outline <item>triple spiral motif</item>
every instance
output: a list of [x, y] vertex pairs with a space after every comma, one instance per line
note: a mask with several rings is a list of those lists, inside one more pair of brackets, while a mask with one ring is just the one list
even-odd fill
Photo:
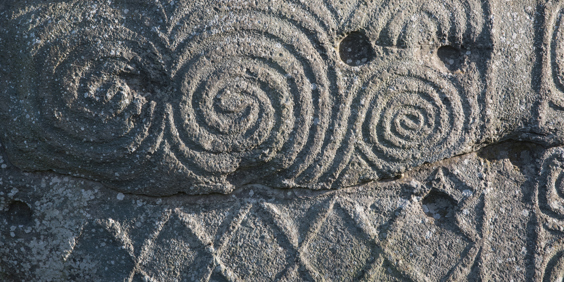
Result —
[[[154, 195], [167, 195], [179, 192], [194, 194], [232, 191], [234, 187], [251, 183], [262, 183], [284, 187], [339, 188], [352, 154], [357, 151], [365, 156], [376, 173], [385, 176], [423, 163], [448, 157], [467, 144], [476, 110], [459, 81], [428, 65], [400, 58], [391, 65], [378, 58], [359, 67], [346, 66], [339, 59], [336, 19], [329, 8], [288, 1], [288, 5], [271, 6], [255, 2], [252, 7], [215, 5], [204, 7], [181, 1], [156, 1], [151, 13], [142, 12], [139, 7], [114, 4], [85, 5], [77, 0], [62, 5], [60, 18], [50, 15], [52, 10], [17, 16], [12, 21], [27, 22], [33, 27], [28, 49], [32, 64], [11, 74], [15, 85], [2, 95], [10, 109], [3, 111], [4, 129], [9, 133], [3, 138], [15, 166], [28, 170], [50, 170], [101, 181], [121, 191]], [[350, 79], [360, 73], [360, 79]]]

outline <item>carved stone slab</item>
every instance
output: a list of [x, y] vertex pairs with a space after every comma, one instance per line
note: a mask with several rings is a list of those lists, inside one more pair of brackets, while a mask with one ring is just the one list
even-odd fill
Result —
[[[414, 167], [469, 151], [480, 144], [484, 118], [479, 104], [484, 98], [492, 44], [485, 21], [488, 15], [479, 1], [453, 1], [445, 7], [441, 1], [431, 5], [425, 2], [386, 6], [352, 2], [343, 6], [330, 3], [297, 3], [277, 1], [199, 3], [191, 1], [70, 1], [49, 4], [41, 3], [7, 11], [6, 23], [14, 28], [6, 30], [6, 83], [2, 94], [4, 139], [11, 162], [23, 170], [52, 170], [60, 173], [99, 181], [123, 192], [152, 195], [228, 193], [244, 184], [259, 183], [273, 187], [322, 189], [339, 188], [392, 176]], [[367, 163], [362, 175], [348, 165], [355, 156]]]
[[0, 2], [0, 281], [515, 281], [561, 281], [564, 273], [564, 2], [539, 0], [499, 1], [486, 0], [406, 1], [322, 0], [232, 0], [202, 1], [180, 0], [35, 0]]

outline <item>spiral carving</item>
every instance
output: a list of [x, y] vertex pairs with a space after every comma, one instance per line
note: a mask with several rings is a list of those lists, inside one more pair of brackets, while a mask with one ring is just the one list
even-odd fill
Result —
[[[180, 95], [170, 108], [170, 127], [172, 132], [175, 155], [186, 167], [196, 168], [199, 174], [225, 175], [235, 173], [240, 167], [253, 167], [253, 176], [259, 176], [275, 172], [287, 178], [294, 177], [311, 165], [314, 156], [319, 153], [328, 123], [330, 101], [326, 67], [321, 56], [301, 27], [290, 20], [258, 12], [232, 15], [221, 25], [222, 31], [211, 35], [201, 32], [201, 36], [190, 41], [184, 48], [183, 63], [179, 70], [182, 74], [178, 87]], [[244, 20], [250, 23], [240, 25]]]
[[538, 204], [541, 211], [546, 215], [552, 218], [560, 220], [564, 220], [564, 151], [560, 148], [548, 151], [543, 158], [543, 161], [541, 169], [541, 175], [538, 182]]
[[[50, 120], [50, 124], [66, 134], [59, 134], [47, 137], [57, 143], [70, 144], [74, 156], [81, 156], [98, 161], [108, 161], [118, 159], [129, 153], [137, 151], [149, 133], [148, 129], [154, 112], [156, 103], [150, 100], [150, 95], [155, 95], [153, 86], [143, 81], [150, 78], [142, 69], [147, 66], [136, 53], [125, 52], [116, 57], [106, 53], [111, 48], [123, 50], [124, 46], [117, 47], [107, 43], [109, 48], [105, 50], [91, 47], [81, 48], [67, 55], [49, 75], [56, 77], [51, 89], [63, 89], [61, 95], [48, 95], [44, 92], [39, 94], [44, 103], [42, 109]], [[49, 77], [49, 82], [53, 82], [53, 78]], [[80, 142], [71, 142], [73, 139]], [[93, 144], [84, 143], [84, 140]]]
[[464, 99], [456, 86], [449, 80], [441, 76], [433, 70], [419, 67], [414, 65], [403, 65], [377, 74], [368, 79], [362, 87], [359, 96], [360, 111], [357, 132], [358, 145], [362, 151], [381, 171], [401, 171], [407, 167], [420, 164], [424, 161], [433, 161], [445, 157], [452, 149], [463, 145], [466, 140], [465, 124], [469, 119], [468, 107], [463, 107]]
[[543, 281], [561, 281], [564, 274], [564, 251], [560, 250], [554, 253], [546, 263], [544, 270], [543, 276], [541, 277]]
[[[434, 3], [426, 8], [410, 5], [404, 14], [380, 3], [355, 3], [356, 9], [342, 10], [350, 5], [328, 0], [317, 3], [289, 0], [277, 4], [261, 1], [239, 4], [212, 1], [203, 6], [193, 1], [118, 1], [70, 0], [37, 5], [37, 9], [14, 14], [12, 22], [27, 27], [25, 32], [13, 31], [14, 44], [25, 44], [30, 56], [9, 55], [12, 65], [26, 65], [11, 75], [12, 86], [0, 98], [5, 142], [14, 165], [27, 170], [50, 170], [101, 181], [121, 191], [153, 195], [221, 193], [228, 193], [238, 186], [255, 183], [279, 187], [337, 188], [380, 177], [373, 172], [394, 171], [451, 156], [457, 147], [464, 146], [475, 125], [475, 100], [484, 94], [468, 95], [459, 84], [472, 85], [468, 92], [481, 88], [478, 68], [470, 62], [465, 78], [443, 77], [428, 63], [414, 64], [414, 45], [436, 46], [416, 36], [412, 29], [424, 28], [423, 39], [476, 40], [482, 28], [468, 8], [481, 8], [472, 1], [450, 1], [449, 10], [467, 9], [450, 16]], [[360, 39], [366, 54], [361, 63], [348, 63], [339, 54], [357, 53], [353, 45]], [[356, 158], [363, 171], [361, 176], [349, 160], [360, 150], [370, 161]], [[407, 33], [397, 33], [396, 22], [404, 24], [408, 20], [419, 24], [407, 24]], [[386, 49], [385, 37], [393, 44], [407, 47]]]
[[[329, 124], [339, 122], [331, 117], [344, 116], [331, 112], [333, 100], [329, 93], [337, 75], [327, 64], [328, 58], [337, 59], [336, 51], [330, 48], [326, 30], [332, 23], [315, 20], [329, 14], [327, 9], [316, 7], [313, 14], [301, 4], [273, 7], [263, 4], [252, 7], [231, 7], [227, 13], [221, 5], [211, 10], [187, 1], [148, 3], [141, 11], [138, 5], [102, 4], [71, 1], [57, 7], [61, 17], [56, 22], [48, 21], [49, 8], [39, 17], [24, 14], [21, 18], [33, 25], [32, 32], [39, 36], [32, 48], [33, 73], [22, 73], [15, 76], [33, 79], [33, 89], [20, 89], [28, 99], [20, 99], [14, 107], [26, 108], [18, 113], [27, 113], [26, 126], [7, 139], [13, 148], [15, 164], [24, 169], [48, 169], [116, 184], [120, 190], [152, 194], [165, 194], [188, 190], [192, 193], [227, 192], [234, 187], [270, 175], [270, 180], [293, 187], [300, 177], [311, 183], [327, 171], [338, 145], [326, 138]], [[150, 176], [152, 172], [165, 172], [164, 177]], [[321, 165], [314, 163], [316, 158], [325, 160]], [[322, 147], [330, 143], [332, 148], [323, 151]], [[130, 18], [124, 17], [129, 13], [136, 16]], [[68, 13], [72, 21], [65, 20]]]
[[57, 38], [47, 44], [38, 44], [32, 57], [34, 73], [24, 74], [33, 78], [32, 86], [24, 90], [14, 106], [23, 108], [21, 116], [11, 121], [13, 127], [18, 129], [11, 141], [15, 149], [12, 153], [25, 155], [29, 158], [16, 157], [14, 161], [24, 168], [33, 169], [47, 168], [75, 175], [107, 180], [125, 180], [135, 178], [147, 156], [157, 148], [162, 138], [164, 119], [155, 100], [159, 92], [156, 74], [160, 71], [148, 54], [156, 54], [147, 42], [126, 30], [119, 30], [115, 38], [89, 36], [87, 31], [78, 28], [72, 35]]

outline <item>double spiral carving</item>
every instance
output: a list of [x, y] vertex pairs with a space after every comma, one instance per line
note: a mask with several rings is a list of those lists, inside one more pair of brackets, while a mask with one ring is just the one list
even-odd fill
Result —
[[[104, 181], [123, 191], [151, 194], [166, 194], [184, 190], [193, 193], [226, 192], [239, 185], [270, 175], [272, 179], [291, 181], [303, 173], [316, 178], [330, 162], [311, 170], [317, 155], [333, 156], [322, 151], [331, 115], [332, 99], [329, 94], [330, 86], [329, 73], [335, 74], [326, 63], [328, 55], [336, 57], [336, 51], [321, 47], [329, 42], [323, 27], [298, 6], [288, 15], [285, 7], [255, 7], [254, 11], [233, 9], [228, 14], [216, 9], [211, 12], [191, 3], [155, 3], [154, 13], [143, 13], [133, 6], [131, 12], [141, 16], [114, 26], [114, 19], [101, 16], [93, 17], [87, 7], [77, 3], [68, 7], [74, 17], [85, 21], [52, 23], [44, 21], [34, 31], [44, 39], [32, 52], [35, 73], [28, 76], [38, 79], [32, 89], [24, 90], [29, 97], [17, 105], [28, 109], [27, 126], [8, 139], [8, 145], [21, 152], [29, 152], [24, 159], [19, 153], [13, 157], [18, 166], [25, 169], [47, 169]], [[102, 18], [103, 31], [91, 28], [98, 17]], [[161, 189], [176, 186], [169, 191]]]

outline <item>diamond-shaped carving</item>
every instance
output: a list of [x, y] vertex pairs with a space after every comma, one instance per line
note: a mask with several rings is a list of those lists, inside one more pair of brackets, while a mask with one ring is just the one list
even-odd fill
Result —
[[[110, 219], [100, 221], [100, 223], [109, 233], [113, 235], [113, 239], [122, 245], [116, 249], [124, 249], [129, 258], [134, 261], [134, 265], [130, 269], [129, 277], [143, 276], [145, 280], [151, 281], [152, 277], [166, 278], [168, 280], [200, 280], [207, 281], [218, 275], [230, 280], [239, 280], [230, 268], [225, 265], [220, 258], [227, 243], [243, 221], [252, 205], [243, 206], [235, 205], [221, 215], [215, 214], [222, 209], [214, 210], [210, 216], [204, 212], [193, 214], [187, 213], [179, 209], [165, 211], [156, 225], [154, 232], [145, 239], [142, 247], [137, 251], [121, 223]], [[215, 222], [216, 226], [203, 226], [207, 222]]]
[[483, 208], [483, 195], [480, 188], [473, 189], [445, 168], [439, 168], [432, 173], [426, 186], [427, 191], [421, 202], [415, 197], [406, 203], [402, 211], [396, 213], [397, 217], [387, 232], [383, 237], [386, 238], [382, 244], [387, 253], [392, 255], [394, 263], [411, 277], [425, 277], [433, 281], [443, 279], [458, 279], [467, 275], [472, 269], [472, 265], [482, 246], [482, 238], [479, 221], [481, 221], [479, 209]]
[[150, 255], [144, 256], [140, 266], [152, 277], [165, 277], [171, 280], [194, 280], [200, 277], [205, 270], [207, 265], [211, 259], [211, 256], [205, 252], [205, 247], [200, 242], [197, 237], [176, 214], [172, 214], [170, 218], [150, 246]]
[[268, 214], [273, 223], [272, 225], [276, 228], [276, 238], [278, 242], [290, 252], [291, 258], [288, 266], [282, 274], [282, 280], [315, 280], [321, 277], [317, 271], [311, 264], [309, 260], [306, 256], [306, 250], [313, 237], [316, 237], [320, 227], [324, 222], [328, 212], [332, 209], [333, 203], [332, 199], [324, 198], [313, 202], [303, 201], [295, 201], [278, 204], [266, 203], [262, 205], [264, 209]]
[[236, 273], [239, 278], [245, 281], [267, 281], [279, 277], [287, 266], [290, 253], [277, 243], [276, 235], [269, 224], [259, 217], [255, 212], [249, 214], [234, 233], [223, 252], [221, 257], [222, 261]]
[[[131, 271], [135, 266], [135, 262], [125, 249], [121, 248], [121, 242], [110, 234], [100, 225], [93, 223], [88, 223], [82, 229], [82, 235], [75, 239], [78, 242], [70, 255], [65, 261], [65, 266], [66, 274], [69, 280], [74, 280], [78, 278], [102, 281], [110, 281], [128, 278]], [[96, 273], [96, 276], [84, 276], [83, 273]], [[94, 270], [104, 270], [102, 271], [92, 271]]]
[[387, 234], [387, 239], [384, 246], [388, 252], [394, 254], [394, 261], [401, 262], [406, 265], [410, 265], [413, 269], [412, 275], [417, 276], [421, 275], [427, 277], [432, 281], [437, 281], [447, 275], [451, 269], [455, 267], [458, 262], [470, 249], [473, 245], [471, 241], [461, 234], [455, 226], [443, 225], [444, 228], [439, 227], [429, 220], [425, 214], [413, 211], [407, 211], [404, 217], [398, 220]]
[[361, 229], [356, 226], [354, 222], [338, 204], [335, 204], [333, 208], [328, 214], [324, 222], [320, 227], [316, 236], [312, 238], [304, 255], [326, 280], [343, 281], [357, 280], [364, 276], [364, 269], [368, 262], [373, 261], [378, 255], [367, 235], [363, 233]]

